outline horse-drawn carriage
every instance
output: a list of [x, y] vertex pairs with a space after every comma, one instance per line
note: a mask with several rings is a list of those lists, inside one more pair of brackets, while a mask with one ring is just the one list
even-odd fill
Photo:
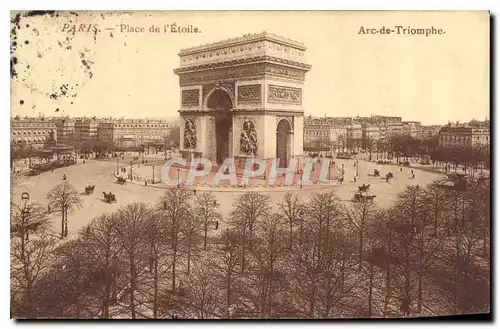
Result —
[[117, 177], [117, 183], [121, 185], [124, 185], [126, 183], [126, 179], [123, 177]]
[[358, 191], [361, 192], [367, 192], [370, 188], [370, 184], [366, 185], [364, 184], [360, 186], [358, 186]]
[[368, 200], [366, 201], [371, 201], [377, 196], [375, 195], [365, 195], [361, 193], [355, 193], [352, 199], [353, 202]]
[[85, 187], [85, 194], [93, 194], [95, 187], [95, 185], [89, 185]]
[[103, 192], [104, 197], [104, 201], [107, 203], [117, 202], [116, 196], [110, 192], [109, 193]]
[[375, 169], [374, 168], [374, 173], [372, 174], [376, 177], [379, 177], [380, 175], [380, 174], [379, 170]]
[[386, 179], [390, 179], [394, 178], [394, 174], [391, 172], [390, 172], [386, 174]]

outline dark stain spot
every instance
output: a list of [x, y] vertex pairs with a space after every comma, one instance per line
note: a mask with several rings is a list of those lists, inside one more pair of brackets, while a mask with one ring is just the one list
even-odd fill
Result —
[[37, 54], [38, 59], [39, 58], [43, 57], [42, 56], [42, 55], [39, 51]]
[[78, 13], [71, 11], [70, 14], [77, 16], [79, 16]]
[[25, 40], [24, 42], [26, 45], [29, 44], [29, 40]]
[[52, 17], [57, 13], [53, 10], [48, 10], [50, 11], [29, 11], [24, 14], [25, 18], [26, 17], [43, 16], [48, 15]]
[[24, 104], [24, 100], [20, 100], [20, 105], [23, 105]]
[[31, 26], [28, 24], [26, 24], [26, 28], [29, 28]]

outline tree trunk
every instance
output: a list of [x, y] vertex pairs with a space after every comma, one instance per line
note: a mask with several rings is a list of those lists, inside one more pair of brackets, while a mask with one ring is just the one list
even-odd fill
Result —
[[65, 220], [65, 218], [64, 205], [61, 210], [61, 239], [65, 238], [64, 237]]
[[205, 219], [204, 226], [204, 250], [208, 249], [207, 248], [207, 237], [208, 225], [208, 221], [209, 220]]
[[369, 287], [368, 306], [368, 317], [371, 317], [372, 315], [372, 301], [373, 283], [373, 271], [374, 273], [373, 267], [374, 267], [373, 263], [370, 263], [369, 268]]
[[130, 290], [131, 288], [130, 295], [130, 302], [131, 318], [134, 319], [136, 318], [135, 305], [135, 297], [136, 281], [135, 260], [133, 256], [130, 259], [130, 286], [131, 284]]
[[154, 287], [153, 306], [153, 318], [156, 319], [157, 319], [158, 311], [158, 264], [157, 255], [155, 255], [154, 264], [154, 274], [153, 278], [154, 282]]

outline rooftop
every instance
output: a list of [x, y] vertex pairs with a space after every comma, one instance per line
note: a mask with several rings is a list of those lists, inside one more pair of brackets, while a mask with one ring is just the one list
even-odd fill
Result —
[[220, 41], [196, 46], [182, 49], [180, 51], [179, 56], [183, 55], [187, 55], [201, 51], [209, 50], [218, 48], [222, 46], [229, 46], [233, 45], [246, 43], [255, 41], [268, 40], [272, 41], [286, 45], [302, 50], [307, 50], [303, 43], [267, 32], [266, 31], [258, 33], [250, 34], [246, 34], [242, 36], [234, 38], [225, 39]]

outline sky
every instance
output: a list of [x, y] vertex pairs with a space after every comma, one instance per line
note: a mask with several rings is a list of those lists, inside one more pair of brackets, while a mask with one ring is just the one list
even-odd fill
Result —
[[[180, 94], [179, 81], [173, 70], [179, 66], [178, 52], [183, 48], [265, 31], [303, 42], [306, 46], [305, 61], [313, 67], [306, 75], [303, 96], [304, 115], [321, 116], [368, 116], [372, 114], [398, 116], [427, 124], [442, 124], [452, 121], [482, 120], [489, 116], [489, 16], [487, 12], [142, 12], [129, 13], [91, 12], [65, 12], [40, 15], [23, 12], [16, 19], [16, 13], [12, 13], [11, 58], [15, 58], [14, 76], [11, 80], [11, 114], [25, 116], [58, 116], [173, 117], [178, 116]], [[442, 28], [446, 33], [441, 35], [368, 35], [359, 33], [361, 27], [368, 28], [393, 27], [397, 25], [418, 28]], [[173, 24], [197, 27], [201, 33], [181, 34], [148, 32], [152, 25], [160, 27]], [[82, 31], [72, 33], [71, 28], [75, 25], [86, 24]], [[97, 24], [100, 32], [93, 33], [94, 25], [88, 30], [91, 24]], [[120, 24], [127, 25], [126, 31], [121, 31]], [[143, 27], [145, 32], [130, 31]]]

